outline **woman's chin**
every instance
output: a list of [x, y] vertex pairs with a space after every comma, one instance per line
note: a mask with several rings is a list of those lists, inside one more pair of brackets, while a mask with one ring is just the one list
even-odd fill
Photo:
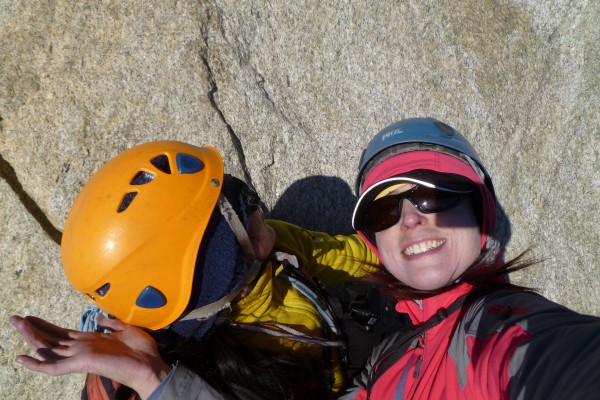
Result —
[[441, 275], [435, 275], [431, 276], [421, 276], [420, 279], [411, 279], [402, 282], [415, 289], [430, 291], [436, 290], [450, 285], [452, 281], [452, 277], [449, 275], [439, 276]]

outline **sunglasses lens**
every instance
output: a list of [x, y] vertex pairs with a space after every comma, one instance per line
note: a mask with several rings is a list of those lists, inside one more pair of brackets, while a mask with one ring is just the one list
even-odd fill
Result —
[[389, 195], [376, 200], [372, 202], [366, 212], [365, 219], [365, 227], [373, 232], [378, 232], [389, 228], [398, 222], [400, 218], [402, 199], [408, 199], [421, 213], [436, 213], [448, 210], [459, 205], [466, 195], [465, 193], [457, 193], [417, 186], [413, 189], [406, 192], [395, 195]]
[[379, 199], [373, 202], [368, 209], [366, 215], [366, 224], [369, 229], [374, 232], [378, 232], [386, 229], [394, 225], [399, 219], [400, 214], [398, 197], [394, 196], [388, 196]]
[[417, 187], [411, 194], [410, 198], [412, 203], [415, 204], [420, 211], [426, 213], [434, 213], [444, 211], [452, 208], [458, 205], [464, 197], [464, 194], [444, 191], [421, 187]]

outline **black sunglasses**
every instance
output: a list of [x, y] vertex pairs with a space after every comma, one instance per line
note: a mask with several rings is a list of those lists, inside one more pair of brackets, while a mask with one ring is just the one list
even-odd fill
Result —
[[417, 185], [408, 191], [383, 197], [376, 200], [371, 203], [366, 210], [364, 220], [364, 228], [374, 232], [378, 232], [387, 229], [396, 224], [399, 220], [401, 215], [403, 199], [408, 199], [421, 213], [435, 213], [445, 211], [453, 208], [459, 205], [467, 195], [473, 192], [474, 190], [458, 192], [441, 189], [435, 189]]

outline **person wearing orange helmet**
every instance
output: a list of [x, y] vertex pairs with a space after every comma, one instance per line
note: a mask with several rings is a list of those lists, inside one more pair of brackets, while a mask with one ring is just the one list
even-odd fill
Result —
[[[30, 346], [38, 351], [43, 360], [21, 355], [17, 360], [30, 369], [56, 375], [80, 371], [89, 372], [82, 398], [179, 398], [182, 392], [194, 398], [325, 398], [337, 396], [344, 385], [342, 362], [346, 343], [339, 319], [332, 310], [326, 295], [310, 276], [315, 276], [324, 283], [339, 280], [340, 271], [345, 280], [358, 279], [373, 269], [374, 259], [356, 235], [323, 240], [312, 238], [329, 251], [313, 251], [326, 256], [302, 257], [306, 269], [301, 268], [296, 258], [286, 253], [272, 251], [275, 239], [273, 228], [265, 224], [256, 193], [241, 180], [224, 173], [222, 160], [217, 150], [209, 146], [199, 147], [180, 142], [162, 141], [135, 146], [112, 159], [93, 175], [75, 200], [65, 225], [61, 246], [64, 271], [71, 285], [93, 304], [83, 315], [82, 326], [86, 332], [77, 332], [58, 327], [38, 318], [12, 316], [11, 321]], [[279, 246], [287, 251], [285, 241], [297, 238], [293, 225], [281, 224]], [[360, 262], [342, 256], [349, 253], [360, 254]]]

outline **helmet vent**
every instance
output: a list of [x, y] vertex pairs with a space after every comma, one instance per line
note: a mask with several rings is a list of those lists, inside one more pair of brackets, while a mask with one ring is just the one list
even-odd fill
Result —
[[443, 134], [450, 137], [454, 135], [455, 133], [455, 129], [450, 126], [440, 121], [435, 121], [434, 123], [435, 127], [439, 129]]
[[204, 165], [202, 161], [195, 157], [185, 153], [178, 153], [176, 156], [176, 162], [179, 173], [184, 174], [191, 174], [196, 173], [203, 169]]
[[120, 205], [119, 204], [118, 212], [120, 213], [126, 210], [130, 205], [133, 200], [137, 194], [137, 192], [128, 192], [124, 197]]
[[157, 168], [161, 171], [168, 174], [171, 174], [171, 169], [169, 163], [168, 157], [165, 155], [161, 155], [154, 157], [150, 162]]
[[131, 182], [130, 184], [135, 185], [142, 185], [152, 181], [156, 177], [152, 174], [144, 171], [139, 171], [134, 177]]
[[110, 288], [110, 283], [106, 283], [106, 284], [96, 290], [96, 294], [97, 293], [102, 297], [104, 297], [106, 295]]
[[143, 308], [150, 309], [154, 309], [162, 307], [166, 304], [166, 299], [162, 292], [152, 286], [148, 286], [143, 289], [136, 300], [136, 305]]

